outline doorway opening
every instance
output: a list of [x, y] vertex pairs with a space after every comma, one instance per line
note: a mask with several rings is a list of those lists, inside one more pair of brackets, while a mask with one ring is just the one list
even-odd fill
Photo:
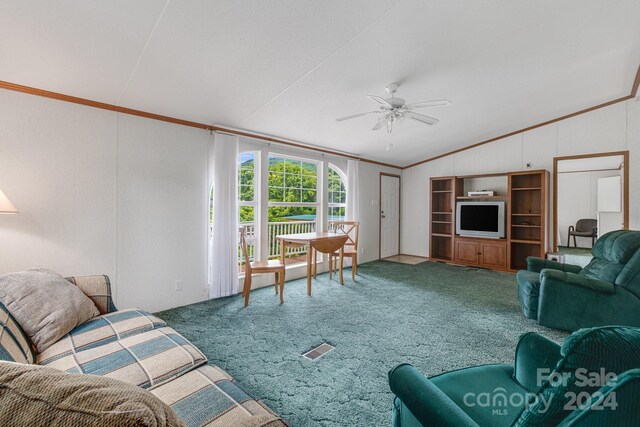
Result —
[[564, 262], [580, 265], [585, 265], [591, 259], [591, 249], [596, 239], [610, 231], [628, 228], [628, 197], [629, 193], [628, 170], [628, 151], [571, 156], [554, 158], [554, 210], [553, 214], [554, 230], [553, 240], [554, 250], [564, 256]]

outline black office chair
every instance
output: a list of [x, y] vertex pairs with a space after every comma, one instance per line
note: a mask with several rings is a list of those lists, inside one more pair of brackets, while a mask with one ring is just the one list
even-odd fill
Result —
[[577, 221], [576, 226], [569, 226], [568, 233], [568, 237], [567, 246], [570, 247], [570, 241], [572, 235], [573, 237], [574, 247], [577, 247], [576, 236], [581, 237], [592, 237], [592, 247], [597, 237], [597, 219], [581, 219]]

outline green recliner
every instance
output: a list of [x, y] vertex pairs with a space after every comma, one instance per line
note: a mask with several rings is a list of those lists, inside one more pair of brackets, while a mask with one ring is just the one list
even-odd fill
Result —
[[389, 385], [395, 396], [392, 411], [393, 427], [436, 426], [577, 426], [581, 427], [610, 426], [636, 426], [639, 418], [640, 381], [640, 328], [620, 326], [606, 326], [579, 330], [567, 338], [561, 346], [535, 333], [527, 333], [521, 337], [516, 349], [515, 365], [483, 365], [449, 372], [428, 378], [409, 364], [401, 364], [389, 372]]
[[593, 258], [588, 265], [583, 268], [573, 265], [532, 257], [527, 258], [528, 269], [519, 271], [516, 276], [518, 297], [524, 315], [544, 326], [571, 331], [587, 327], [607, 325], [617, 325], [640, 326], [640, 231], [620, 230], [607, 233], [598, 239], [592, 249]]

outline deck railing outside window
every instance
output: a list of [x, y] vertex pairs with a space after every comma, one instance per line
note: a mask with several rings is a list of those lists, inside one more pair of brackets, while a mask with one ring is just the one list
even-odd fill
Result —
[[[287, 221], [285, 222], [272, 222], [268, 223], [268, 236], [269, 250], [268, 259], [276, 258], [280, 256], [280, 245], [276, 237], [278, 235], [315, 232], [316, 228], [316, 221]], [[239, 225], [245, 227], [247, 244], [247, 250], [250, 260], [254, 262], [255, 246], [255, 223], [243, 223]], [[286, 256], [289, 258], [296, 258], [306, 254], [306, 247], [298, 248], [287, 248]], [[239, 247], [239, 263], [243, 264], [241, 253]], [[212, 226], [210, 225], [209, 231], [212, 236]]]

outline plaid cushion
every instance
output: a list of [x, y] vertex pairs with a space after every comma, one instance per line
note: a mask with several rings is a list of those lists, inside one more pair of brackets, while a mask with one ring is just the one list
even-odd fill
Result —
[[206, 363], [206, 357], [192, 344], [172, 329], [167, 326], [131, 336], [52, 360], [46, 365], [66, 372], [98, 375], [122, 380], [144, 388], [153, 388], [182, 374], [196, 367]]
[[78, 276], [66, 278], [80, 288], [84, 294], [92, 300], [101, 314], [105, 314], [117, 311], [112, 298], [111, 287], [109, 278], [105, 275], [93, 275], [89, 276]]
[[0, 303], [0, 360], [29, 364], [34, 363], [34, 354], [30, 341], [22, 329], [2, 303]]
[[72, 354], [137, 334], [166, 326], [164, 321], [144, 311], [136, 309], [128, 309], [99, 316], [75, 328], [65, 336], [37, 356], [36, 360], [38, 364], [46, 365], [56, 360]]
[[189, 372], [151, 391], [174, 410], [180, 419], [189, 427], [246, 426], [287, 426], [284, 422], [268, 408], [260, 402], [253, 399], [237, 386], [232, 377], [217, 367], [206, 365]]

